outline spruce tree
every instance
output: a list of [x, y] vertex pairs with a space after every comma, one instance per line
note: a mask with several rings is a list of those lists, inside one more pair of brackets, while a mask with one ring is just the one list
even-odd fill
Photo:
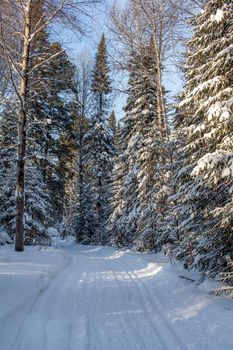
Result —
[[[30, 92], [29, 117], [31, 125], [28, 132], [28, 143], [27, 154], [37, 154], [30, 162], [30, 171], [36, 170], [40, 173], [37, 177], [41, 182], [41, 186], [44, 190], [41, 194], [44, 198], [47, 208], [44, 212], [43, 222], [48, 226], [57, 224], [62, 221], [63, 217], [65, 194], [65, 184], [67, 180], [69, 169], [64, 166], [61, 172], [60, 164], [64, 163], [63, 158], [67, 158], [73, 143], [74, 136], [72, 132], [73, 117], [71, 111], [71, 104], [73, 92], [73, 83], [74, 67], [70, 62], [67, 55], [58, 42], [50, 44], [48, 34], [42, 30], [34, 42], [33, 50], [34, 54], [31, 64], [32, 68], [35, 67], [32, 78], [33, 84], [33, 88]], [[25, 182], [29, 187], [30, 183], [27, 179], [27, 172]], [[46, 62], [42, 65], [36, 66], [42, 60]], [[32, 180], [32, 176], [28, 178]], [[53, 55], [55, 57], [50, 59]]]
[[[30, 67], [31, 72], [30, 79], [30, 85], [27, 122], [27, 146], [25, 168], [25, 236], [28, 243], [37, 241], [47, 237], [46, 232], [48, 226], [54, 223], [54, 218], [61, 220], [61, 216], [64, 198], [64, 179], [66, 175], [64, 171], [60, 173], [58, 165], [64, 155], [61, 139], [63, 135], [71, 139], [70, 127], [72, 120], [70, 105], [69, 101], [72, 91], [73, 66], [59, 43], [50, 43], [48, 33], [42, 29], [32, 40]], [[1, 194], [3, 198], [7, 198], [7, 211], [2, 210], [1, 220], [10, 234], [13, 234], [15, 207], [14, 201], [15, 191], [13, 179], [16, 175], [15, 160], [15, 147], [7, 147], [2, 150], [4, 154], [2, 161], [3, 166], [1, 172], [5, 178], [4, 184], [8, 181], [8, 185], [1, 188]], [[1, 140], [3, 144], [15, 143], [17, 132], [16, 128], [17, 122], [13, 106], [11, 102], [3, 112], [3, 116], [0, 122], [1, 126]], [[44, 1], [34, 2], [33, 11], [33, 18], [32, 27], [42, 13]], [[3, 131], [10, 130], [10, 135]], [[52, 55], [56, 57], [47, 61]], [[11, 173], [9, 177], [8, 169]]]
[[[62, 220], [63, 216], [65, 195], [65, 185], [70, 170], [66, 166], [61, 172], [60, 164], [64, 164], [64, 160], [70, 152], [70, 148], [74, 142], [74, 136], [72, 132], [73, 119], [72, 110], [72, 98], [74, 89], [73, 78], [75, 70], [66, 53], [59, 42], [50, 42], [49, 34], [44, 28], [34, 38], [31, 49], [32, 52], [30, 64], [32, 71], [31, 77], [32, 83], [32, 88], [29, 92], [29, 118], [32, 125], [29, 130], [28, 135], [28, 153], [36, 153], [35, 165], [40, 169], [50, 201], [50, 210], [47, 216], [51, 218], [46, 223], [53, 225]], [[33, 26], [41, 17], [41, 25], [43, 25], [45, 20], [42, 15], [44, 11], [45, 0], [36, 1], [33, 8]]]
[[187, 54], [186, 74], [187, 80], [183, 98], [179, 106], [181, 113], [184, 117], [179, 117], [177, 131], [185, 136], [182, 149], [183, 157], [183, 164], [179, 172], [179, 190], [176, 196], [178, 200], [176, 208], [179, 215], [180, 225], [180, 247], [178, 251], [178, 256], [185, 259], [186, 265], [191, 267], [196, 266], [211, 276], [216, 276], [218, 272], [224, 273], [229, 271], [231, 265], [227, 260], [233, 256], [232, 243], [233, 236], [232, 195], [233, 175], [232, 171], [233, 153], [232, 155], [233, 143], [232, 112], [233, 104], [232, 96], [233, 92], [232, 82], [233, 66], [232, 36], [233, 32], [233, 15], [232, 0], [208, 0], [205, 4], [204, 11], [197, 15], [193, 21], [194, 29], [194, 34], [189, 43], [189, 50]]
[[114, 166], [112, 176], [112, 195], [111, 202], [112, 212], [109, 218], [107, 228], [107, 235], [106, 239], [109, 244], [114, 246], [118, 246], [122, 247], [127, 246], [127, 241], [125, 231], [125, 224], [123, 219], [124, 203], [124, 178], [126, 175], [127, 171], [125, 153], [124, 153], [126, 146], [124, 138], [124, 132], [125, 128], [124, 123], [122, 120], [118, 123], [117, 138], [117, 147], [114, 159]]
[[117, 128], [116, 123], [116, 118], [114, 110], [112, 110], [112, 111], [109, 118], [109, 125], [112, 131], [114, 136], [115, 136], [116, 132], [116, 126]]
[[[78, 101], [75, 101], [75, 106], [74, 110], [75, 120], [74, 129], [76, 145], [73, 149], [70, 159], [68, 161], [68, 165], [75, 169], [74, 175], [67, 183], [66, 190], [68, 201], [66, 208], [65, 222], [66, 226], [65, 231], [68, 234], [72, 234], [76, 235], [77, 241], [86, 244], [90, 243], [96, 227], [95, 213], [92, 207], [93, 200], [90, 180], [87, 175], [88, 167], [88, 160], [85, 155], [85, 149], [87, 146], [85, 139], [84, 139], [89, 130], [89, 122], [86, 115], [88, 109], [84, 102], [85, 98], [82, 94], [78, 95]], [[78, 83], [78, 90], [90, 89], [89, 83], [85, 79]]]
[[[85, 195], [86, 200], [85, 207], [88, 208], [89, 215], [88, 222], [86, 218], [85, 231], [84, 233], [82, 226], [77, 233], [77, 241], [100, 243], [105, 241], [105, 225], [111, 211], [110, 201], [111, 193], [111, 177], [113, 165], [113, 158], [115, 150], [113, 136], [107, 117], [108, 113], [109, 98], [108, 97], [111, 92], [111, 84], [109, 76], [109, 67], [107, 61], [107, 54], [104, 35], [102, 35], [97, 52], [92, 77], [92, 88], [94, 99], [93, 111], [89, 129], [83, 139], [83, 148], [84, 176], [86, 177], [85, 192], [89, 195]], [[85, 233], [88, 232], [88, 238]]]
[[15, 200], [14, 196], [15, 188], [16, 160], [17, 157], [16, 152], [16, 122], [13, 111], [14, 109], [14, 105], [12, 105], [12, 109], [10, 109], [10, 103], [7, 108], [3, 109], [0, 115], [0, 195], [1, 199], [0, 206], [0, 230], [5, 232], [13, 238], [14, 233], [15, 229]]
[[110, 227], [112, 231], [111, 242], [116, 245], [130, 246], [133, 242], [136, 231], [136, 225], [138, 214], [137, 210], [138, 206], [137, 195], [138, 197], [138, 185], [137, 174], [138, 170], [137, 157], [137, 153], [140, 148], [143, 137], [141, 133], [143, 123], [140, 112], [140, 109], [135, 108], [135, 104], [142, 94], [141, 81], [141, 73], [139, 69], [140, 65], [137, 61], [138, 58], [132, 58], [131, 65], [131, 69], [129, 79], [128, 97], [125, 109], [125, 115], [122, 121], [123, 125], [121, 129], [120, 142], [120, 153], [117, 160], [117, 164], [114, 170], [115, 174], [114, 175], [115, 179], [113, 186], [114, 190], [113, 205], [114, 210], [110, 218]]
[[[0, 174], [1, 180], [1, 185], [0, 189], [1, 197], [4, 199], [0, 206], [1, 213], [0, 218], [0, 225], [12, 238], [15, 230], [15, 183], [16, 167], [15, 163], [16, 157], [16, 146], [15, 141], [17, 133], [16, 128], [16, 118], [14, 112], [9, 108], [10, 106], [3, 111], [0, 123], [1, 166]], [[43, 182], [42, 171], [36, 162], [34, 157], [29, 156], [25, 168], [25, 210], [24, 220], [25, 228], [25, 243], [29, 244], [34, 243], [46, 243], [47, 236], [46, 231], [46, 226], [49, 216], [49, 200], [44, 181]]]
[[156, 87], [154, 79], [155, 74], [151, 50], [150, 46], [142, 50], [141, 55], [137, 56], [133, 55], [130, 66], [129, 89], [128, 88], [129, 95], [125, 109], [126, 113], [123, 122], [119, 139], [120, 153], [117, 160], [117, 164], [114, 170], [113, 197], [113, 212], [110, 219], [109, 229], [112, 233], [111, 242], [118, 245], [133, 245], [139, 246], [145, 249], [146, 243], [151, 249], [152, 244], [151, 242], [154, 232], [145, 230], [145, 223], [147, 219], [152, 218], [154, 213], [152, 208], [153, 204], [150, 200], [152, 187], [154, 189], [155, 171], [155, 165], [157, 158], [153, 157], [158, 150], [158, 143], [156, 127]]
[[157, 113], [157, 92], [156, 81], [157, 77], [156, 72], [157, 72], [154, 59], [154, 53], [153, 46], [149, 45], [146, 49], [143, 58], [142, 83], [141, 81], [143, 95], [140, 100], [140, 110], [141, 116], [144, 120], [144, 135], [142, 144], [137, 156], [138, 158], [139, 170], [137, 176], [139, 186], [138, 187], [138, 191], [139, 213], [137, 221], [137, 232], [134, 244], [135, 244], [138, 250], [154, 250], [159, 229], [158, 220], [158, 195], [162, 182], [161, 165], [163, 145]]

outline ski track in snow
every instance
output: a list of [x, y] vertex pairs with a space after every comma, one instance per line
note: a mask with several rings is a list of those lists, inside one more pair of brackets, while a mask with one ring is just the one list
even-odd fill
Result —
[[[131, 272], [126, 274], [129, 276], [130, 282], [134, 285], [135, 289], [138, 293], [141, 305], [145, 306], [144, 307], [144, 312], [147, 319], [152, 329], [152, 333], [156, 334], [158, 338], [161, 345], [161, 349], [165, 349], [169, 347], [169, 344], [167, 344], [168, 339], [171, 346], [173, 343], [173, 349], [177, 349], [180, 350], [185, 349], [185, 346], [177, 333], [172, 329], [164, 316], [157, 306], [158, 299], [161, 303], [161, 299], [155, 294], [155, 289], [153, 291], [154, 298], [146, 286], [138, 276], [136, 272]], [[127, 265], [121, 263], [123, 268], [127, 269]], [[162, 336], [161, 329], [165, 334]]]
[[[78, 246], [70, 244], [54, 252], [61, 255], [65, 261], [50, 278], [49, 282], [33, 295], [0, 316], [0, 350], [157, 350], [233, 350], [233, 327], [232, 323], [233, 309], [231, 301], [211, 296], [201, 292], [194, 285], [187, 285], [184, 281], [180, 281], [166, 262], [156, 262], [154, 256], [127, 252], [117, 252], [113, 248], [90, 246]], [[7, 260], [3, 270], [3, 276], [6, 272]], [[211, 320], [212, 315], [216, 315], [216, 320]], [[0, 269], [0, 288], [1, 286], [1, 267]]]

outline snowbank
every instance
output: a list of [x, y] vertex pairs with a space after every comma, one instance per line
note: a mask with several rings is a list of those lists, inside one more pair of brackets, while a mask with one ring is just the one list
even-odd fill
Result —
[[41, 292], [47, 288], [54, 276], [66, 266], [69, 258], [63, 251], [57, 250], [51, 247], [43, 248], [36, 246], [27, 246], [22, 254], [14, 251], [13, 245], [8, 245], [6, 246], [0, 246], [0, 319], [7, 315], [18, 311], [22, 305], [31, 303]]
[[13, 241], [7, 233], [3, 231], [0, 231], [0, 245], [2, 245], [8, 243], [13, 243]]

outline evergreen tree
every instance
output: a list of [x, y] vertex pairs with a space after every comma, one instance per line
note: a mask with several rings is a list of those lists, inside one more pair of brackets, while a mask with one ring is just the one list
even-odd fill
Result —
[[109, 126], [111, 129], [114, 136], [115, 136], [116, 132], [116, 126], [117, 128], [116, 123], [116, 118], [114, 110], [112, 110], [112, 111], [109, 118]]
[[1, 199], [0, 204], [0, 229], [6, 232], [13, 238], [15, 227], [15, 200], [14, 196], [15, 188], [16, 160], [16, 146], [15, 137], [17, 132], [14, 114], [10, 107], [4, 109], [0, 115], [0, 195]]
[[135, 116], [135, 104], [141, 96], [142, 91], [141, 86], [140, 63], [137, 62], [137, 59], [132, 59], [128, 91], [129, 95], [125, 109], [125, 115], [122, 122], [123, 125], [121, 129], [120, 138], [120, 151], [114, 171], [113, 198], [113, 212], [110, 218], [110, 234], [113, 236], [109, 239], [113, 244], [127, 246], [131, 245], [135, 236], [137, 216], [138, 216], [137, 209], [138, 204], [137, 200], [138, 190], [137, 174], [138, 170], [136, 159], [137, 155], [137, 151], [141, 148], [142, 136], [140, 132], [142, 131], [142, 120], [140, 112]]
[[92, 88], [95, 95], [96, 101], [96, 107], [98, 107], [98, 113], [103, 114], [106, 112], [105, 109], [107, 104], [106, 97], [111, 91], [111, 82], [109, 76], [109, 69], [107, 61], [107, 53], [104, 33], [101, 37], [96, 56], [95, 61], [92, 78]]
[[[89, 213], [89, 220], [88, 225], [92, 228], [86, 231], [91, 232], [91, 237], [85, 238], [82, 232], [82, 228], [77, 232], [77, 241], [91, 241], [97, 243], [105, 241], [105, 224], [111, 211], [110, 201], [111, 193], [111, 177], [113, 165], [113, 158], [115, 150], [113, 139], [113, 134], [109, 126], [107, 117], [108, 107], [108, 96], [111, 91], [111, 83], [109, 77], [109, 68], [107, 62], [107, 55], [104, 35], [102, 35], [96, 56], [92, 77], [92, 87], [94, 98], [94, 106], [93, 115], [90, 121], [90, 127], [83, 140], [84, 168], [84, 172], [86, 179], [86, 191], [88, 191], [88, 207], [91, 206]], [[96, 230], [93, 232], [93, 227]]]
[[159, 212], [159, 192], [162, 186], [162, 180], [161, 167], [163, 152], [163, 141], [161, 138], [161, 131], [159, 128], [159, 123], [157, 113], [157, 105], [156, 68], [154, 60], [154, 55], [153, 46], [149, 45], [146, 50], [144, 57], [144, 67], [141, 84], [142, 86], [142, 96], [140, 99], [140, 108], [141, 118], [145, 118], [144, 127], [144, 136], [142, 144], [138, 152], [138, 158], [139, 170], [137, 176], [139, 186], [138, 187], [138, 192], [139, 212], [137, 222], [137, 233], [135, 243], [138, 250], [154, 250], [159, 230], [158, 218], [160, 214]]
[[[0, 225], [12, 238], [15, 230], [15, 193], [16, 155], [16, 146], [15, 141], [17, 133], [16, 126], [16, 119], [13, 111], [8, 108], [3, 111], [2, 118], [0, 124], [1, 163], [1, 172], [0, 170], [1, 184], [0, 191], [3, 201], [0, 206]], [[25, 191], [25, 243], [42, 243], [42, 239], [48, 238], [46, 232], [46, 225], [49, 215], [49, 200], [43, 180], [41, 171], [34, 159], [34, 156], [26, 160], [27, 162], [25, 170], [26, 174]]]
[[[177, 194], [179, 178], [179, 174], [178, 174], [183, 158], [183, 154], [179, 155], [178, 150], [181, 146], [181, 140], [179, 136], [174, 133], [170, 136], [170, 140], [166, 143], [166, 147], [167, 161], [162, 170], [165, 170], [163, 178], [164, 180], [164, 185], [165, 205], [163, 211], [163, 215], [160, 216], [160, 233], [157, 238], [155, 246], [156, 250], [160, 250], [164, 245], [169, 244], [170, 248], [177, 246], [179, 243], [180, 232], [179, 227], [177, 208]], [[182, 157], [182, 161], [180, 158], [180, 155]]]
[[[81, 102], [84, 102], [83, 96], [77, 96], [81, 99], [75, 103], [77, 108], [75, 108], [74, 112], [76, 116], [75, 129], [74, 127], [76, 146], [73, 150], [73, 157], [68, 164], [73, 166], [75, 170], [74, 175], [67, 184], [66, 188], [68, 201], [67, 205], [66, 222], [66, 227], [65, 231], [70, 234], [72, 233], [76, 235], [77, 241], [86, 244], [90, 243], [95, 230], [95, 226], [96, 222], [95, 218], [95, 214], [92, 207], [93, 200], [90, 180], [87, 176], [87, 170], [88, 160], [85, 156], [84, 143], [84, 138], [89, 129], [89, 124], [86, 115], [86, 106]], [[82, 81], [82, 84], [86, 85], [86, 82]], [[88, 89], [88, 86], [84, 87]]]
[[[138, 57], [134, 57], [131, 62], [129, 82], [129, 95], [125, 109], [126, 114], [123, 120], [123, 126], [121, 130], [120, 141], [120, 152], [114, 172], [113, 214], [111, 216], [109, 229], [112, 234], [111, 240], [113, 244], [124, 245], [130, 245], [134, 244], [138, 247], [142, 245], [144, 250], [146, 240], [151, 248], [151, 237], [155, 234], [150, 231], [150, 238], [147, 230], [145, 230], [145, 219], [153, 216], [152, 202], [150, 202], [152, 189], [155, 185], [155, 164], [158, 160], [155, 154], [158, 149], [156, 130], [156, 88], [154, 82], [155, 73], [150, 45]], [[143, 237], [144, 233], [148, 238]]]
[[[32, 72], [31, 75], [32, 87], [29, 93], [29, 117], [31, 125], [28, 134], [28, 153], [36, 153], [35, 166], [39, 168], [42, 174], [42, 178], [50, 201], [50, 212], [46, 215], [51, 217], [47, 221], [50, 225], [62, 221], [64, 208], [65, 192], [65, 184], [69, 175], [70, 170], [65, 164], [64, 158], [67, 158], [71, 148], [73, 147], [74, 139], [72, 128], [74, 122], [72, 112], [72, 99], [74, 88], [73, 80], [74, 72], [74, 66], [70, 61], [66, 53], [58, 42], [50, 43], [48, 32], [43, 28], [35, 37], [32, 43], [32, 58], [30, 64]], [[45, 19], [42, 15], [44, 12], [44, 0], [36, 1], [33, 8], [33, 26], [41, 17], [41, 25], [44, 24]], [[61, 172], [61, 163], [64, 169]]]
[[[72, 120], [69, 101], [72, 91], [73, 66], [58, 42], [50, 44], [48, 33], [42, 29], [34, 38], [32, 42], [30, 66], [31, 71], [28, 109], [27, 134], [27, 147], [25, 167], [25, 236], [28, 243], [37, 241], [46, 238], [46, 230], [49, 224], [54, 223], [54, 217], [61, 220], [64, 198], [64, 184], [66, 172], [59, 172], [59, 163], [64, 154], [63, 145], [61, 141], [62, 137], [71, 138], [70, 127]], [[1, 171], [8, 185], [1, 188], [1, 194], [3, 198], [7, 198], [6, 209], [1, 211], [1, 221], [12, 236], [15, 223], [14, 217], [15, 211], [15, 184], [13, 179], [16, 175], [15, 160], [15, 148], [3, 148], [4, 156], [2, 160], [3, 164]], [[14, 144], [17, 133], [16, 127], [17, 123], [13, 104], [9, 103], [8, 108], [3, 111], [1, 126], [1, 144]], [[44, 0], [34, 2], [32, 27], [37, 21], [43, 12]], [[42, 15], [41, 26], [44, 19]], [[10, 177], [7, 170], [11, 172]]]
[[[59, 43], [49, 43], [46, 33], [42, 37], [42, 31], [35, 45], [35, 53], [32, 65], [36, 65], [41, 59], [45, 60], [50, 57], [56, 56], [35, 69], [33, 79], [38, 82], [32, 94], [36, 94], [36, 98], [32, 97], [30, 105], [31, 119], [33, 126], [28, 137], [34, 151], [38, 152], [44, 180], [48, 190], [51, 190], [50, 196], [53, 200], [52, 206], [56, 209], [56, 218], [59, 222], [62, 220], [64, 201], [64, 188], [68, 170], [66, 166], [63, 170], [63, 174], [59, 170], [59, 163], [64, 163], [61, 157], [66, 157], [70, 151], [68, 144], [72, 147], [74, 137], [72, 127], [74, 122], [72, 112], [72, 97], [74, 88], [73, 83], [74, 68]], [[55, 209], [51, 215], [53, 216]]]
[[232, 168], [233, 156], [232, 152], [233, 146], [232, 111], [233, 102], [232, 98], [233, 90], [232, 86], [233, 62], [232, 40], [233, 30], [233, 15], [232, 0], [208, 0], [205, 4], [204, 11], [195, 17], [194, 22], [194, 34], [189, 43], [189, 50], [187, 54], [187, 65], [186, 69], [187, 81], [183, 99], [179, 106], [183, 116], [178, 118], [177, 132], [184, 135], [182, 151], [183, 155], [183, 163], [179, 173], [179, 189], [176, 196], [177, 200], [176, 209], [178, 213], [180, 222], [180, 246], [178, 250], [178, 256], [184, 258], [187, 266], [196, 266], [211, 276], [216, 276], [217, 272], [226, 273], [231, 269], [227, 259], [233, 257], [232, 242], [233, 237], [232, 194], [233, 177]]
[[123, 183], [125, 175], [127, 170], [125, 160], [126, 162], [124, 151], [126, 147], [124, 137], [124, 125], [122, 121], [118, 122], [117, 139], [117, 148], [114, 159], [114, 166], [112, 176], [112, 195], [111, 202], [112, 212], [109, 218], [107, 229], [107, 235], [106, 239], [108, 243], [114, 246], [119, 246], [123, 247], [127, 245], [126, 240], [125, 229], [125, 225], [123, 221], [124, 201], [124, 188]]

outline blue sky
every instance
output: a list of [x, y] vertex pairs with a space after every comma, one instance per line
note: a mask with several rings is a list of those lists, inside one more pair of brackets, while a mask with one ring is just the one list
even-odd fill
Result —
[[[67, 50], [71, 58], [76, 62], [78, 61], [78, 58], [81, 53], [85, 52], [90, 56], [94, 57], [100, 38], [101, 34], [104, 32], [108, 43], [111, 39], [109, 32], [107, 27], [108, 19], [107, 13], [113, 2], [113, 0], [106, 0], [105, 3], [97, 8], [93, 8], [89, 15], [93, 18], [86, 20], [87, 25], [87, 29], [85, 37], [64, 28], [57, 30], [57, 34], [60, 36], [64, 46]], [[166, 90], [170, 91], [169, 95], [170, 97], [174, 96], [181, 90], [182, 86], [182, 82], [180, 78], [176, 68], [174, 64], [170, 64], [164, 78], [164, 83]], [[118, 119], [123, 115], [122, 107], [124, 106], [126, 98], [123, 94], [114, 94], [112, 103], [112, 107], [115, 111]], [[117, 3], [123, 4], [128, 0], [118, 0]]]

